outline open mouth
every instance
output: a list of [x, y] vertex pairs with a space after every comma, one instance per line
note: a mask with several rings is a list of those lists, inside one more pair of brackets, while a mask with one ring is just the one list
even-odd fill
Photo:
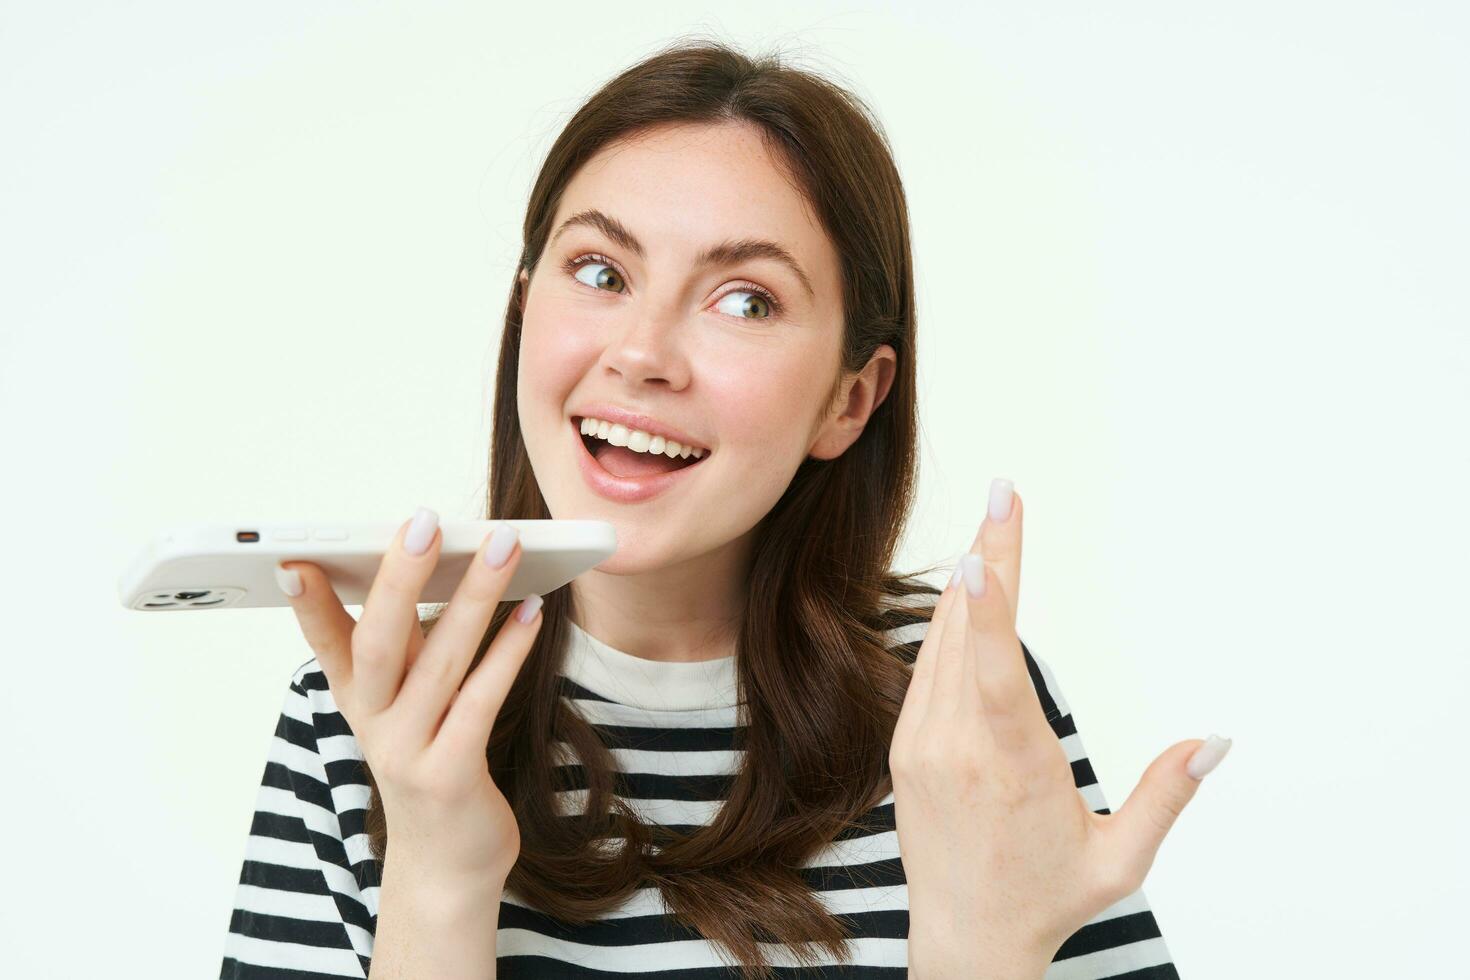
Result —
[[571, 422], [589, 456], [604, 470], [611, 475], [621, 479], [637, 479], [660, 475], [694, 467], [713, 454], [707, 451], [698, 459], [691, 454], [687, 457], [670, 457], [663, 453], [638, 452], [625, 446], [619, 447], [593, 435], [580, 433], [582, 418], [573, 416]]

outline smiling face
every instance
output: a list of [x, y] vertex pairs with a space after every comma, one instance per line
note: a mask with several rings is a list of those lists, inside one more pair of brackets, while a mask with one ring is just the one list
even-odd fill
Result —
[[[842, 328], [840, 261], [831, 242], [752, 124], [666, 124], [602, 149], [575, 174], [558, 204], [549, 241], [525, 290], [518, 378], [519, 419], [535, 477], [554, 518], [608, 520], [617, 530], [619, 551], [597, 569], [618, 574], [655, 570], [709, 553], [745, 535], [775, 504], [808, 454], [825, 458], [838, 454], [861, 430], [830, 425], [827, 399], [837, 375]], [[595, 404], [640, 413], [711, 450], [699, 462], [671, 477], [653, 478], [660, 488], [650, 494], [648, 481], [624, 482], [618, 499], [614, 478], [586, 454], [577, 420]]]

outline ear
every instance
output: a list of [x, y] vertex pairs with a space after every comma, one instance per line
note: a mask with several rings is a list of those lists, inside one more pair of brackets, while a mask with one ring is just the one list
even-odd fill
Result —
[[524, 313], [526, 297], [529, 287], [529, 273], [524, 267], [520, 267], [514, 289], [514, 297], [519, 310]]
[[822, 424], [808, 454], [816, 459], [831, 459], [840, 456], [861, 434], [872, 414], [887, 396], [896, 372], [897, 355], [890, 345], [881, 344], [874, 352], [866, 364], [860, 371], [843, 381], [838, 400], [841, 407], [839, 413], [826, 419]]

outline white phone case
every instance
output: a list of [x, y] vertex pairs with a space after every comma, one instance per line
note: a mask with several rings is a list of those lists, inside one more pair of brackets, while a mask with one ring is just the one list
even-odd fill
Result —
[[[245, 523], [173, 527], [157, 535], [118, 579], [119, 598], [125, 607], [145, 611], [162, 611], [289, 606], [289, 600], [276, 583], [273, 569], [279, 561], [306, 560], [322, 567], [343, 605], [363, 605], [383, 557], [397, 535], [402, 521], [383, 523]], [[517, 601], [533, 593], [544, 595], [611, 556], [616, 550], [616, 531], [609, 522], [594, 520], [509, 520], [518, 529], [522, 558], [501, 601]], [[443, 521], [440, 557], [418, 601], [422, 604], [448, 603], [483, 541], [499, 521]]]

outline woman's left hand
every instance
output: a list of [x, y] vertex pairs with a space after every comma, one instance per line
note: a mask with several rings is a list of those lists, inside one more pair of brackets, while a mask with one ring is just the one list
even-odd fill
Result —
[[1023, 506], [1007, 480], [992, 483], [989, 513], [956, 574], [940, 597], [916, 660], [890, 750], [898, 840], [910, 898], [910, 966], [932, 964], [932, 976], [1041, 976], [1063, 942], [1103, 910], [1141, 888], [1163, 839], [1198, 788], [1203, 763], [1218, 762], [1230, 742], [1212, 739], [1191, 776], [1185, 766], [1205, 742], [1197, 738], [1177, 743], [1157, 758], [1116, 814], [1093, 814], [1078, 789], [1065, 751], [1043, 712], [1015, 627], [1020, 574]]

